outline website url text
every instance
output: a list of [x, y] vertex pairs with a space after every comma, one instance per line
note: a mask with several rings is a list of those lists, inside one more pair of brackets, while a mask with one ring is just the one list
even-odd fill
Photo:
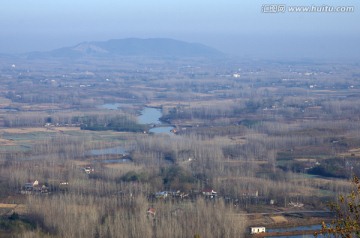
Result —
[[319, 6], [315, 5], [307, 6], [289, 6], [282, 4], [266, 4], [262, 5], [261, 10], [264, 13], [287, 13], [285, 12], [294, 13], [351, 13], [355, 11], [355, 7], [353, 6], [335, 6], [323, 5]]

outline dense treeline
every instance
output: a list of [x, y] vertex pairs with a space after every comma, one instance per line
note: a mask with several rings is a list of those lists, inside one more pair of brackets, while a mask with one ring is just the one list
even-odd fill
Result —
[[100, 120], [96, 117], [94, 116], [92, 117], [87, 117], [83, 119], [80, 128], [84, 130], [95, 130], [93, 131], [109, 130], [127, 132], [142, 132], [146, 130], [146, 126], [138, 124], [135, 120], [131, 120], [129, 117], [123, 116], [118, 116], [108, 119], [105, 121]]
[[6, 127], [40, 127], [45, 125], [50, 126], [80, 126], [81, 129], [88, 130], [109, 130], [131, 132], [143, 132], [147, 128], [143, 125], [138, 124], [135, 116], [127, 113], [119, 112], [111, 112], [113, 113], [99, 111], [98, 113], [91, 112], [87, 113], [79, 113], [75, 112], [63, 113], [48, 113], [40, 112], [42, 113], [35, 112], [23, 113], [21, 112], [11, 113], [5, 116], [4, 115], [3, 124]]
[[[151, 204], [142, 195], [138, 195], [123, 197], [108, 197], [69, 195], [64, 195], [52, 196], [48, 198], [36, 197], [29, 197], [28, 204], [32, 218], [42, 229], [43, 233], [51, 234], [54, 237], [170, 237], [193, 237], [198, 234], [201, 237], [235, 237], [243, 234], [246, 224], [243, 219], [232, 216], [232, 210], [226, 207], [222, 201], [211, 202], [200, 199], [193, 203], [188, 202], [182, 204], [158, 202]], [[149, 208], [155, 208], [154, 214], [147, 213]], [[41, 237], [39, 230], [37, 234]]]

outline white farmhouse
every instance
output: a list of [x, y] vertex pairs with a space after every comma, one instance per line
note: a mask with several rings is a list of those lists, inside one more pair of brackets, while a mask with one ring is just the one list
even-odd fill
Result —
[[250, 234], [266, 233], [264, 232], [266, 232], [266, 228], [264, 227], [250, 227]]

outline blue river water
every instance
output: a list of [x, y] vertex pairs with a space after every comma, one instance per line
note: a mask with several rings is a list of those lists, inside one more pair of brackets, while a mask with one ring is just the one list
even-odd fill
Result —
[[145, 107], [141, 112], [141, 114], [142, 115], [138, 116], [138, 122], [141, 124], [153, 124], [157, 125], [161, 124], [161, 121], [159, 119], [161, 118], [162, 114], [161, 109]]
[[104, 155], [126, 155], [127, 153], [123, 147], [119, 146], [117, 147], [101, 149], [98, 149], [92, 150], [87, 153], [89, 155], [95, 156]]
[[[172, 135], [174, 134], [170, 131], [175, 128], [174, 127], [166, 125], [165, 125], [159, 120], [162, 116], [162, 110], [157, 108], [145, 107], [144, 107], [137, 119], [140, 124], [152, 125], [156, 126], [148, 131], [151, 133], [158, 134], [163, 134]], [[108, 103], [106, 104], [100, 105], [99, 108], [111, 110], [117, 110], [126, 104], [116, 103]]]
[[[303, 226], [295, 227], [281, 228], [267, 229], [267, 232], [280, 232], [293, 231], [297, 231], [304, 230], [302, 231], [309, 230], [321, 230], [321, 225], [313, 225], [309, 226]], [[314, 238], [314, 235], [310, 234], [306, 235], [302, 235], [286, 236], [271, 236], [271, 238]], [[322, 238], [325, 236], [320, 235], [317, 237]]]
[[160, 120], [161, 116], [162, 118], [162, 113], [161, 109], [145, 107], [141, 112], [141, 114], [138, 118], [138, 122], [141, 124], [150, 124], [156, 126], [148, 131], [151, 133], [158, 134], [164, 134], [173, 135], [170, 131], [174, 129], [174, 127], [166, 125], [163, 124]]

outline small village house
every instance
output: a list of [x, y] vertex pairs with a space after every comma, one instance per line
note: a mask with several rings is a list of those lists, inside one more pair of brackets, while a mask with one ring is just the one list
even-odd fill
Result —
[[146, 213], [147, 213], [147, 217], [151, 217], [154, 218], [156, 214], [156, 209], [151, 207], [149, 208], [148, 209]]
[[205, 197], [214, 198], [217, 196], [217, 192], [212, 189], [206, 189], [202, 191], [202, 193]]
[[264, 232], [266, 232], [266, 228], [264, 227], [250, 227], [250, 234], [266, 233]]

